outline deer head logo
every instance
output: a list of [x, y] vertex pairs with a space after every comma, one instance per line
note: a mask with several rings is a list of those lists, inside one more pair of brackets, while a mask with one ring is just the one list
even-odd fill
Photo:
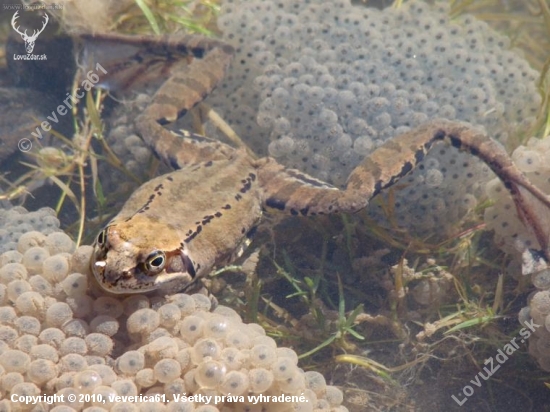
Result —
[[31, 36], [27, 35], [27, 30], [24, 32], [20, 32], [18, 25], [16, 28], [16, 21], [18, 17], [18, 11], [16, 11], [11, 20], [11, 24], [14, 30], [19, 34], [20, 34], [25, 43], [25, 46], [27, 54], [32, 54], [35, 44], [35, 42], [39, 34], [43, 31], [47, 24], [49, 20], [48, 14], [44, 14], [44, 22], [42, 28], [39, 30], [33, 30], [33, 34]]

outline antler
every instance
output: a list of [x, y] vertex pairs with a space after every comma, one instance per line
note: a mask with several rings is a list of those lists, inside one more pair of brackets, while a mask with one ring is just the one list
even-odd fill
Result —
[[15, 31], [20, 34], [23, 38], [27, 36], [26, 33], [26, 29], [24, 33], [23, 34], [20, 30], [19, 32], [19, 27], [20, 26], [16, 27], [16, 21], [19, 16], [18, 17], [18, 12], [20, 11], [16, 11], [12, 18], [11, 23], [12, 26]]
[[35, 38], [44, 30], [49, 20], [48, 14], [46, 13], [44, 13], [45, 20], [42, 27], [39, 31], [34, 30], [33, 35], [32, 37]]
[[21, 35], [24, 40], [31, 40], [29, 41], [35, 40], [38, 36], [45, 28], [49, 20], [49, 17], [47, 13], [44, 14], [45, 19], [42, 28], [39, 30], [34, 30], [32, 36], [28, 36], [26, 33], [27, 29], [23, 34], [19, 29], [19, 25], [17, 28], [16, 25], [15, 27], [17, 18], [19, 17], [18, 14], [19, 11], [16, 11], [12, 18], [11, 23], [14, 30]]

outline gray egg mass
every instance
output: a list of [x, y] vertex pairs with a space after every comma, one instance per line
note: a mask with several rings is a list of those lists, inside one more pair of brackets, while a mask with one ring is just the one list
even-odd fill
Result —
[[[269, 154], [283, 163], [339, 186], [343, 185], [348, 175], [364, 156], [392, 137], [433, 118], [458, 119], [480, 126], [504, 144], [509, 136], [532, 124], [541, 100], [535, 84], [539, 74], [511, 49], [509, 39], [495, 32], [486, 24], [468, 15], [449, 20], [447, 6], [432, 7], [420, 1], [409, 2], [399, 9], [389, 8], [382, 10], [353, 5], [348, 1], [236, 1], [224, 1], [219, 23], [224, 39], [238, 49], [232, 68], [210, 101], [242, 138], [260, 154]], [[425, 160], [436, 159], [440, 164], [435, 167], [420, 167], [409, 178], [410, 185], [396, 194], [396, 218], [400, 224], [422, 231], [445, 228], [469, 211], [484, 194], [483, 186], [492, 176], [487, 167], [465, 154], [441, 146]], [[369, 209], [379, 219], [382, 212], [374, 206]], [[412, 203], [410, 196], [420, 199]]]

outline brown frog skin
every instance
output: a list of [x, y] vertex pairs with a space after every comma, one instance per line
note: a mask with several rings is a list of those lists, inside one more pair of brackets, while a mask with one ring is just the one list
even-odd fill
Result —
[[410, 172], [436, 142], [445, 140], [458, 149], [468, 151], [486, 163], [504, 183], [512, 195], [520, 218], [535, 232], [544, 256], [548, 258], [548, 233], [550, 202], [547, 196], [529, 182], [517, 168], [499, 143], [461, 123], [443, 120], [435, 120], [394, 138], [378, 148], [350, 173], [345, 189], [341, 190], [295, 170], [285, 168], [272, 158], [255, 159], [244, 149], [235, 149], [221, 142], [189, 133], [179, 135], [165, 129], [163, 125], [175, 121], [212, 91], [231, 61], [232, 47], [218, 41], [194, 37], [172, 38], [152, 38], [105, 35], [86, 38], [90, 41], [117, 42], [141, 46], [134, 59], [140, 63], [149, 55], [156, 55], [160, 52], [194, 57], [191, 63], [181, 67], [160, 86], [148, 108], [136, 119], [135, 130], [157, 156], [177, 170], [151, 180], [136, 190], [121, 210], [99, 234], [95, 243], [91, 266], [96, 279], [105, 290], [118, 294], [139, 293], [160, 289], [168, 293], [187, 290], [194, 281], [208, 274], [214, 267], [226, 265], [238, 256], [251, 231], [258, 225], [265, 211], [274, 210], [300, 216], [335, 213], [353, 213], [366, 207], [372, 198]]

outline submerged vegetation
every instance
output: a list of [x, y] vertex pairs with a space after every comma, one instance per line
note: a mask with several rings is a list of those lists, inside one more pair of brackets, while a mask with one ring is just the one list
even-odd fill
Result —
[[[358, 219], [340, 218], [309, 219], [291, 225], [280, 223], [277, 236], [266, 230], [259, 235], [264, 245], [263, 257], [256, 270], [263, 278], [251, 276], [246, 283], [240, 275], [226, 275], [228, 284], [224, 298], [248, 313], [250, 320], [261, 322], [271, 335], [295, 347], [312, 367], [318, 367], [328, 358], [342, 364], [332, 376], [338, 382], [345, 376], [368, 381], [347, 391], [350, 398], [376, 405], [380, 409], [405, 408], [411, 401], [399, 394], [402, 389], [396, 382], [409, 384], [420, 378], [425, 367], [443, 374], [463, 366], [463, 376], [457, 376], [458, 383], [438, 384], [441, 390], [456, 390], [482, 369], [484, 360], [504, 345], [518, 331], [517, 312], [526, 301], [527, 287], [506, 274], [511, 260], [492, 245], [489, 234], [484, 233], [479, 217], [488, 204], [480, 204], [466, 216], [454, 235], [443, 241], [432, 242], [430, 238], [419, 238], [391, 224], [393, 211], [391, 191], [389, 201], [382, 205], [391, 225], [381, 226], [361, 213]], [[59, 144], [54, 147], [39, 147], [23, 162], [28, 169], [15, 177], [4, 170], [1, 179], [3, 190], [0, 199], [22, 203], [45, 183], [57, 186], [56, 212], [72, 217], [64, 222], [78, 244], [90, 242], [91, 236], [114, 213], [113, 206], [123, 201], [142, 178], [128, 171], [103, 137], [106, 119], [101, 115], [108, 95], [94, 88], [73, 112], [73, 136], [52, 132]], [[515, 46], [523, 50], [526, 59], [541, 72], [539, 87], [543, 97], [537, 124], [530, 134], [538, 139], [550, 135], [550, 8], [545, 0], [518, 2], [517, 9], [502, 7], [499, 0], [451, 0], [452, 14], [472, 13], [509, 36]], [[125, 2], [104, 26], [109, 30], [126, 33], [155, 33], [194, 32], [210, 36], [216, 33], [215, 21], [219, 1], [156, 1], [136, 0]], [[519, 397], [526, 387], [513, 375], [527, 364], [534, 372], [536, 367], [524, 352], [511, 359], [516, 368], [500, 371], [498, 378]], [[106, 198], [99, 171], [107, 167], [122, 171], [133, 184]], [[440, 288], [445, 282], [446, 288], [442, 296], [423, 305], [413, 299], [413, 291], [417, 285]], [[146, 165], [145, 177], [155, 175], [160, 165], [154, 160]], [[372, 257], [365, 258], [360, 252], [367, 247], [372, 250]], [[533, 381], [540, 378], [534, 373], [524, 378]], [[492, 384], [488, 383], [487, 393], [492, 394]], [[389, 400], [396, 393], [399, 401]], [[405, 0], [396, 0], [395, 8]], [[242, 289], [244, 294], [230, 293]]]

